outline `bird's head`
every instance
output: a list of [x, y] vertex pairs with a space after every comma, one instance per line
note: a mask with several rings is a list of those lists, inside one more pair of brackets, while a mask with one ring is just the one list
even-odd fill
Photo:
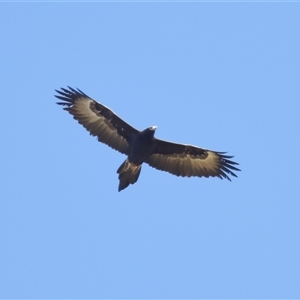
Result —
[[157, 128], [157, 126], [152, 126], [148, 128], [148, 130], [153, 131], [155, 131]]
[[142, 136], [153, 137], [156, 129], [158, 127], [156, 126], [152, 126], [147, 128], [141, 132]]

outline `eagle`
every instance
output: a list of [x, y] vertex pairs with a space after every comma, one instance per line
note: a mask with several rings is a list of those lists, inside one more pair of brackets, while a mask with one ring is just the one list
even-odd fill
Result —
[[136, 129], [127, 123], [118, 116], [109, 108], [89, 97], [79, 89], [74, 89], [68, 86], [68, 89], [54, 90], [59, 94], [54, 96], [64, 102], [57, 102], [58, 105], [66, 106], [62, 108], [72, 115], [92, 136], [96, 136], [99, 141], [127, 156], [126, 159], [117, 170], [119, 182], [118, 191], [121, 191], [138, 180], [141, 170], [142, 164], [146, 163], [150, 166], [159, 170], [168, 172], [176, 176], [189, 177], [193, 176], [200, 177], [217, 177], [221, 179], [227, 179], [231, 181], [229, 175], [237, 177], [234, 171], [241, 171], [235, 166], [239, 164], [231, 160], [234, 157], [226, 155], [226, 152], [219, 152], [197, 147], [187, 144], [180, 144], [158, 139], [154, 137], [156, 126], [149, 127], [142, 131]]

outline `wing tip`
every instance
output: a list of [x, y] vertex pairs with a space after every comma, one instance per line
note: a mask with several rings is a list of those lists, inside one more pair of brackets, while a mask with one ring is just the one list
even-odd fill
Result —
[[237, 178], [239, 177], [232, 171], [240, 171], [242, 170], [234, 166], [238, 165], [240, 164], [236, 162], [230, 159], [234, 158], [234, 156], [224, 155], [228, 152], [217, 152], [217, 153], [220, 157], [220, 163], [221, 161], [220, 168], [220, 173], [218, 177], [222, 179], [226, 179], [230, 181], [232, 181], [229, 175]]
[[64, 106], [69, 106], [73, 105], [75, 101], [82, 97], [88, 97], [87, 95], [78, 88], [75, 89], [69, 86], [66, 86], [69, 88], [62, 88], [61, 86], [60, 90], [55, 89], [55, 91], [57, 94], [58, 95], [53, 95], [58, 99], [63, 101], [65, 102], [56, 102], [56, 104]]

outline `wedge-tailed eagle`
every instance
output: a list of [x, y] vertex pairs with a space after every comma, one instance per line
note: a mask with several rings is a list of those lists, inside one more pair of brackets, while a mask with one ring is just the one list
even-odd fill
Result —
[[157, 169], [168, 172], [177, 176], [189, 177], [193, 176], [202, 177], [218, 177], [221, 179], [225, 178], [231, 181], [229, 175], [237, 177], [233, 171], [241, 171], [236, 167], [234, 167], [239, 164], [231, 160], [232, 156], [225, 155], [227, 152], [217, 152], [185, 144], [179, 144], [158, 139], [154, 137], [156, 126], [149, 127], [142, 131], [136, 129], [124, 121], [111, 110], [107, 107], [99, 103], [88, 96], [80, 90], [68, 87], [68, 89], [54, 90], [59, 94], [54, 96], [63, 101], [56, 104], [67, 106], [63, 109], [68, 111], [73, 117], [76, 120], [101, 142], [126, 155], [127, 159], [120, 166], [117, 171], [119, 175], [119, 184], [118, 191], [125, 189], [130, 184], [134, 184], [138, 179], [141, 169], [141, 167], [144, 162]]

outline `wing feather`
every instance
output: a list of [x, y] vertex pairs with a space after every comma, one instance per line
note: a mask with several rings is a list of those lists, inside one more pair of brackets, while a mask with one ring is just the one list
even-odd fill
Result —
[[178, 144], [161, 140], [155, 139], [155, 147], [153, 152], [145, 162], [156, 169], [168, 172], [177, 176], [188, 177], [194, 176], [201, 177], [218, 177], [222, 179], [224, 178], [232, 181], [228, 175], [236, 177], [238, 176], [232, 171], [240, 171], [235, 165], [239, 164], [231, 160], [232, 156], [225, 155], [225, 152], [218, 152], [196, 147], [191, 145]]
[[138, 133], [138, 131], [120, 118], [111, 110], [107, 107], [101, 104], [89, 97], [80, 90], [76, 90], [70, 87], [67, 89], [63, 88], [55, 91], [59, 94], [54, 96], [64, 102], [56, 102], [60, 105], [65, 106], [64, 110], [68, 111], [73, 117], [77, 121], [90, 132], [90, 134], [97, 137], [99, 141], [124, 154], [128, 154], [129, 143], [130, 137], [134, 134]]

